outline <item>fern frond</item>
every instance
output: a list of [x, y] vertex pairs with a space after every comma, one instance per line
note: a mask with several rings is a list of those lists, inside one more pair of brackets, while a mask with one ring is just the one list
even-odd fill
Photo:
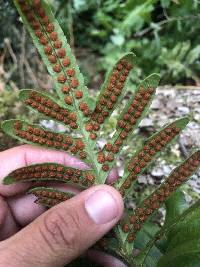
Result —
[[37, 203], [47, 207], [51, 207], [56, 205], [73, 197], [74, 195], [73, 193], [65, 192], [64, 192], [60, 190], [56, 190], [55, 188], [41, 187], [37, 187], [28, 191], [29, 194], [34, 194], [37, 198], [35, 201], [35, 203]]
[[90, 170], [81, 170], [76, 168], [68, 167], [65, 166], [61, 164], [51, 163], [45, 163], [41, 164], [36, 164], [21, 168], [14, 171], [4, 178], [3, 183], [7, 185], [17, 182], [46, 181], [55, 181], [64, 182], [70, 185], [80, 185], [84, 187], [86, 187], [91, 186], [94, 182], [95, 178], [91, 172]]
[[153, 213], [154, 211], [158, 209], [173, 192], [188, 179], [199, 169], [200, 165], [200, 151], [196, 151], [186, 160], [179, 166], [172, 171], [171, 173], [165, 180], [158, 189], [157, 189], [137, 207], [132, 215], [128, 217], [128, 220], [123, 224], [122, 228], [125, 233], [128, 233], [127, 237], [127, 241], [131, 243], [133, 242], [137, 233], [141, 228], [141, 227]]
[[134, 181], [136, 180], [138, 176], [142, 174], [145, 170], [152, 162], [155, 158], [159, 156], [161, 151], [165, 148], [180, 134], [181, 130], [185, 128], [190, 119], [186, 118], [179, 119], [166, 126], [158, 132], [154, 134], [149, 138], [145, 142], [143, 147], [138, 150], [128, 163], [127, 166], [126, 171], [123, 177], [115, 185], [119, 190], [123, 196], [127, 196], [133, 186]]
[[142, 119], [145, 115], [150, 105], [155, 94], [156, 87], [158, 86], [159, 81], [159, 77], [157, 74], [153, 74], [143, 80], [136, 90], [134, 95], [131, 97], [120, 115], [118, 119], [116, 131], [113, 137], [112, 136], [112, 141], [106, 144], [103, 149], [99, 154], [99, 163], [103, 164], [102, 167], [103, 170], [108, 172], [112, 168], [117, 156], [119, 155], [121, 150], [128, 140], [129, 137], [131, 137], [132, 133], [136, 128], [139, 124]]
[[50, 148], [58, 150], [67, 151], [75, 155], [81, 159], [85, 159], [87, 156], [87, 154], [84, 149], [85, 149], [85, 145], [81, 139], [79, 138], [75, 138], [61, 133], [57, 133], [53, 131], [48, 131], [41, 127], [42, 126], [30, 124], [24, 121], [16, 120], [7, 120], [9, 121], [4, 121], [2, 124], [2, 129], [9, 135], [15, 138], [28, 144], [34, 145], [38, 145], [43, 147]]
[[37, 112], [42, 115], [42, 117], [49, 119], [52, 119], [72, 129], [76, 129], [78, 128], [77, 121], [77, 115], [68, 108], [64, 107], [62, 103], [58, 101], [52, 96], [33, 90], [26, 89], [24, 90], [20, 90], [19, 97], [19, 99], [29, 107], [29, 108], [35, 112]]

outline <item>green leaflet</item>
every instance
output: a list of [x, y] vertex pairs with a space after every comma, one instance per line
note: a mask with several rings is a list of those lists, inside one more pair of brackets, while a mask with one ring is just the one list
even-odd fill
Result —
[[[165, 148], [179, 135], [181, 130], [185, 128], [185, 127], [189, 121], [188, 117], [184, 117], [173, 122], [164, 127], [159, 131], [154, 134], [149, 138], [145, 140], [144, 145], [140, 148], [126, 165], [125, 170], [128, 168], [128, 172], [127, 170], [124, 175], [116, 184], [116, 188], [119, 188], [125, 190], [125, 195], [126, 197], [133, 188], [134, 181], [136, 180], [139, 175], [141, 175], [152, 162], [152, 160], [153, 160], [160, 155], [161, 151]], [[162, 135], [166, 133], [169, 129], [175, 125], [179, 130], [173, 135], [168, 139], [163, 138]], [[165, 141], [161, 147], [159, 147], [159, 150], [154, 148], [160, 143], [156, 141], [156, 138], [161, 138], [160, 142]], [[133, 169], [129, 170], [129, 164], [130, 166], [133, 164], [137, 170], [133, 168]], [[155, 151], [151, 156], [150, 152], [153, 148], [154, 152]], [[145, 159], [145, 155], [148, 155], [149, 157], [146, 161]], [[145, 147], [149, 147], [149, 151], [147, 150], [146, 152]], [[126, 182], [129, 181], [127, 188], [126, 187]], [[144, 164], [144, 165], [141, 165], [141, 161]], [[151, 142], [155, 140], [155, 142]], [[143, 161], [145, 161], [145, 165], [144, 162]]]
[[35, 202], [44, 206], [51, 207], [69, 199], [73, 197], [74, 195], [74, 193], [66, 192], [53, 188], [41, 187], [37, 187], [28, 191], [29, 194], [34, 194], [37, 198], [35, 201]]
[[[109, 71], [102, 86], [100, 90], [100, 93], [97, 99], [95, 108], [93, 114], [96, 114], [98, 104], [103, 105], [104, 105], [104, 109], [109, 111], [109, 115], [104, 117], [106, 117], [104, 121], [104, 123], [108, 117], [109, 119], [109, 116], [114, 110], [121, 101], [123, 97], [126, 90], [126, 86], [128, 77], [130, 72], [134, 66], [135, 64], [135, 60], [136, 56], [132, 53], [128, 53], [118, 60], [114, 66], [111, 71]], [[113, 104], [112, 108], [106, 109], [106, 105], [105, 103], [101, 103], [101, 99], [103, 96], [106, 100], [110, 100], [111, 95], [116, 95], [116, 100], [112, 102]], [[120, 63], [122, 62], [126, 62], [126, 64], [130, 64], [130, 66], [126, 74], [124, 72], [126, 69], [126, 65]], [[120, 80], [120, 78], [124, 75], [125, 80]], [[105, 95], [105, 92], [110, 92], [109, 95]], [[119, 89], [119, 94], [115, 94], [117, 89], [118, 91]], [[118, 69], [119, 64], [120, 65], [120, 69]], [[116, 70], [118, 73], [115, 74]]]
[[196, 239], [195, 241], [191, 240], [187, 242], [181, 243], [179, 243], [178, 247], [175, 248], [171, 251], [167, 253], [162, 257], [158, 263], [157, 267], [175, 267], [173, 266], [182, 267], [198, 267], [200, 262], [200, 239]]
[[[55, 27], [55, 32], [57, 32], [59, 40], [62, 41], [62, 48], [66, 49], [67, 55], [67, 56], [70, 60], [71, 64], [70, 65], [71, 68], [75, 69], [79, 82], [79, 87], [83, 90], [86, 97], [88, 96], [88, 91], [84, 84], [84, 79], [82, 75], [76, 62], [76, 60], [73, 54], [65, 36], [60, 26], [54, 16], [52, 12], [49, 4], [44, 0], [41, 1], [41, 2], [44, 9], [51, 23], [53, 23]], [[31, 36], [33, 41], [41, 56], [43, 61], [47, 67], [48, 71], [53, 78], [56, 86], [56, 89], [57, 93], [63, 103], [63, 95], [61, 91], [61, 85], [57, 80], [58, 74], [52, 69], [52, 65], [44, 51], [44, 47], [45, 46], [40, 43], [38, 38], [35, 34], [35, 32], [32, 27], [26, 16], [26, 12], [22, 12], [17, 0], [14, 0], [14, 3], [23, 21]], [[44, 24], [42, 24], [40, 19], [40, 22], [42, 29], [45, 34], [45, 36], [49, 39], [48, 35], [45, 29]], [[50, 42], [54, 50], [54, 51], [56, 55], [56, 51], [54, 48], [52, 44], [53, 43], [52, 41]], [[33, 11], [38, 21], [38, 17], [32, 8]], [[31, 1], [27, 1], [28, 5]]]
[[167, 249], [167, 253], [169, 252], [180, 245], [182, 243], [186, 243], [193, 240], [200, 239], [200, 230], [199, 226], [200, 224], [200, 220], [199, 218], [193, 221], [183, 221], [175, 225], [170, 232], [168, 236], [169, 236]]
[[56, 100], [53, 96], [39, 91], [28, 89], [23, 89], [25, 90], [20, 90], [19, 95], [20, 100], [24, 103], [32, 110], [35, 112], [40, 113], [43, 118], [52, 119], [66, 126], [69, 125], [69, 116], [71, 108], [70, 109], [66, 109], [60, 101]]
[[184, 193], [179, 189], [177, 191], [172, 194], [170, 198], [166, 200], [165, 204], [166, 210], [165, 224], [169, 224], [174, 221], [175, 218], [182, 214], [185, 209], [188, 208], [188, 205], [186, 201]]
[[157, 210], [174, 191], [195, 173], [199, 169], [200, 165], [199, 157], [200, 151], [197, 151], [194, 153], [180, 165], [172, 171], [168, 177], [165, 180], [149, 197], [142, 201], [142, 203], [136, 208], [131, 216], [126, 216], [129, 218], [124, 218], [121, 224], [122, 228], [125, 233], [129, 233], [126, 238], [129, 243], [133, 242], [137, 233], [141, 228], [141, 227], [147, 220], [155, 210]]
[[[131, 97], [123, 110], [119, 116], [115, 134], [112, 138], [111, 142], [107, 143], [101, 152], [106, 153], [106, 149], [108, 152], [107, 145], [112, 146], [113, 150], [111, 148], [111, 154], [112, 152], [115, 159], [120, 153], [123, 147], [127, 142], [131, 136], [133, 132], [138, 126], [142, 119], [146, 114], [153, 99], [157, 87], [160, 79], [159, 75], [155, 74], [152, 74], [142, 81], [136, 90], [134, 95]], [[137, 99], [137, 97], [140, 93], [141, 89], [144, 91], [143, 96], [148, 93], [148, 89], [153, 89], [149, 95], [144, 104], [142, 104], [143, 99]], [[106, 163], [109, 167], [109, 171], [114, 165], [115, 161], [108, 162]], [[133, 103], [135, 105], [133, 108]], [[115, 152], [115, 148], [117, 148], [116, 150]]]
[[65, 166], [65, 165], [53, 163], [44, 163], [40, 164], [36, 164], [21, 168], [14, 171], [4, 178], [3, 183], [6, 185], [12, 184], [17, 182], [21, 182], [44, 181], [55, 181], [64, 182], [68, 184], [73, 185], [84, 187], [87, 187], [92, 185], [94, 181], [94, 177], [91, 172], [92, 171], [86, 170], [81, 170], [74, 168]]
[[[35, 124], [33, 125], [28, 123], [24, 121], [16, 120], [8, 120], [3, 122], [1, 128], [2, 126], [3, 131], [12, 137], [28, 144], [40, 146], [57, 150], [68, 151], [73, 154], [80, 158], [82, 158], [82, 154], [86, 154], [84, 150], [85, 146], [81, 139], [79, 138], [73, 138], [67, 135], [61, 133], [57, 133], [52, 131], [48, 131], [40, 126]], [[20, 125], [20, 128], [15, 128], [17, 123], [21, 124]]]

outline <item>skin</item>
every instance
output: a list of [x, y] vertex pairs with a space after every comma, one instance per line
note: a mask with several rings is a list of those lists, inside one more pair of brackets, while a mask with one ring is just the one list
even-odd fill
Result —
[[[48, 162], [60, 163], [70, 167], [75, 167], [83, 169], [89, 168], [78, 159], [66, 153], [53, 151], [24, 145], [0, 152], [0, 160], [1, 164], [0, 173], [0, 254], [0, 267], [23, 267], [28, 266], [41, 267], [46, 266], [51, 267], [60, 267], [85, 253], [101, 265], [105, 267], [122, 267], [126, 265], [109, 255], [95, 251], [88, 251], [89, 248], [116, 224], [121, 217], [123, 212], [123, 202], [120, 195], [115, 189], [108, 185], [101, 185], [92, 187], [80, 193], [77, 189], [61, 184], [58, 185], [54, 183], [47, 185], [59, 188], [63, 190], [77, 192], [76, 196], [46, 211], [45, 208], [34, 203], [35, 196], [31, 195], [25, 195], [25, 191], [33, 186], [31, 183], [21, 183], [7, 186], [2, 184], [3, 178], [16, 169], [33, 164]], [[112, 218], [108, 206], [103, 215], [95, 214], [95, 220], [88, 211], [86, 203], [95, 196], [107, 193], [111, 197], [116, 206], [110, 210], [116, 213]], [[116, 170], [112, 170], [107, 180], [108, 184], [117, 179], [118, 175]], [[45, 183], [40, 184], [45, 186]]]

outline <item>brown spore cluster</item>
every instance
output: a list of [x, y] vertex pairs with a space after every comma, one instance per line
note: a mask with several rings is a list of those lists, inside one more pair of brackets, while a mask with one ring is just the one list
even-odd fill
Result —
[[[137, 123], [150, 100], [154, 92], [154, 88], [150, 87], [147, 88], [141, 87], [137, 92], [134, 98], [131, 102], [127, 108], [125, 113], [124, 113], [122, 118], [119, 119], [117, 124], [118, 128], [118, 136], [113, 144], [108, 143], [105, 147], [106, 152], [105, 153], [105, 161], [103, 162], [98, 162], [100, 163], [104, 163], [103, 169], [105, 170], [109, 170], [109, 168], [105, 168], [105, 164], [107, 165], [114, 160], [115, 156], [115, 154], [117, 154], [124, 143], [124, 142], [132, 131], [134, 127]], [[107, 164], [105, 163], [107, 160]]]
[[69, 151], [73, 154], [75, 154], [81, 158], [86, 158], [86, 153], [84, 150], [85, 146], [84, 142], [80, 139], [76, 139], [66, 135], [58, 133], [50, 132], [38, 127], [36, 127], [32, 125], [27, 125], [23, 127], [22, 122], [18, 121], [14, 123], [14, 131], [17, 136], [30, 142], [37, 144], [64, 150]]
[[46, 188], [43, 188], [39, 189], [31, 191], [37, 198], [38, 196], [38, 201], [40, 201], [44, 202], [44, 201], [48, 204], [52, 206], [53, 206], [67, 200], [71, 198], [72, 195], [65, 192], [58, 191], [56, 190], [51, 190]]
[[136, 233], [140, 230], [142, 226], [153, 212], [159, 208], [165, 201], [177, 188], [179, 186], [184, 182], [199, 168], [200, 164], [200, 151], [194, 153], [191, 157], [173, 171], [162, 185], [156, 190], [154, 192], [151, 196], [145, 199], [139, 207], [135, 209], [134, 213], [129, 217], [127, 222], [122, 225], [122, 230], [128, 234], [127, 240], [131, 243], [135, 240]]
[[95, 178], [94, 177], [92, 173], [88, 171], [86, 172], [81, 171], [81, 170], [68, 167], [59, 164], [55, 164], [51, 163], [53, 164], [48, 164], [34, 165], [26, 167], [14, 171], [9, 175], [12, 177], [17, 181], [34, 181], [47, 180], [64, 181], [69, 181], [75, 184], [80, 184], [84, 186], [91, 186], [93, 183]]
[[181, 131], [182, 130], [175, 125], [176, 124], [171, 124], [171, 125], [165, 128], [159, 133], [145, 143], [144, 147], [131, 159], [128, 165], [128, 168], [129, 174], [126, 180], [122, 185], [120, 189], [120, 193], [121, 193], [123, 197], [125, 195], [125, 191], [129, 189], [131, 187], [133, 180], [134, 182], [137, 178], [143, 171], [156, 155]]
[[77, 116], [75, 113], [71, 112], [66, 109], [61, 107], [55, 102], [49, 98], [35, 91], [31, 91], [25, 101], [24, 101], [27, 105], [36, 110], [44, 115], [49, 117], [62, 123], [69, 126], [72, 129], [77, 129], [78, 127], [77, 120]]
[[100, 97], [98, 102], [93, 113], [89, 115], [91, 115], [91, 119], [86, 128], [87, 131], [91, 132], [90, 137], [92, 139], [96, 139], [95, 136], [96, 136], [95, 132], [100, 130], [100, 125], [104, 123], [105, 119], [109, 116], [117, 102], [118, 99], [121, 94], [124, 87], [124, 84], [127, 78], [130, 71], [133, 67], [131, 63], [124, 59], [122, 59], [117, 65], [115, 69], [113, 71], [110, 77], [106, 88], [103, 93]]
[[83, 92], [80, 87], [81, 87], [76, 71], [74, 67], [71, 59], [63, 45], [63, 41], [58, 38], [58, 34], [56, 31], [56, 27], [49, 17], [47, 15], [45, 10], [42, 5], [42, 1], [32, 1], [32, 3], [28, 3], [25, 1], [18, 0], [21, 10], [32, 28], [38, 40], [44, 47], [44, 52], [46, 55], [50, 64], [52, 65], [52, 70], [57, 77], [57, 81], [60, 85], [60, 88], [63, 94], [66, 95], [65, 100], [66, 105], [73, 105], [73, 101], [72, 94], [80, 101], [83, 96]]

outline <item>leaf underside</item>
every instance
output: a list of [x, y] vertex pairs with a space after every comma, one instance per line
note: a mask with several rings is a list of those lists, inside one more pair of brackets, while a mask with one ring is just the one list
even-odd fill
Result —
[[[9, 120], [2, 123], [2, 128], [8, 135], [25, 143], [61, 151], [72, 154], [85, 162], [88, 166], [87, 171], [55, 163], [34, 164], [14, 171], [4, 178], [4, 184], [8, 185], [17, 182], [32, 182], [55, 181], [78, 187], [82, 190], [86, 189], [96, 184], [104, 184], [110, 171], [115, 165], [124, 147], [133, 135], [139, 124], [146, 114], [153, 99], [159, 82], [159, 75], [153, 74], [142, 81], [130, 97], [117, 119], [117, 125], [113, 136], [102, 149], [98, 148], [97, 141], [101, 133], [102, 126], [106, 124], [112, 114], [118, 107], [125, 95], [128, 80], [136, 63], [136, 56], [132, 53], [128, 53], [119, 59], [107, 75], [104, 83], [101, 88], [96, 101], [91, 105], [88, 90], [70, 47], [64, 34], [53, 14], [47, 1], [43, 0], [14, 0], [15, 5], [39, 52], [43, 61], [54, 81], [56, 93], [52, 95], [30, 89], [21, 90], [19, 96], [21, 101], [43, 118], [52, 120], [65, 126], [67, 131], [62, 133], [48, 130], [38, 125], [19, 120]], [[137, 234], [146, 223], [154, 211], [158, 210], [168, 197], [198, 169], [200, 164], [200, 152], [196, 151], [170, 174], [160, 186], [131, 213], [126, 209], [125, 216], [118, 226], [101, 240], [95, 246], [122, 258], [132, 266], [134, 261], [132, 253]], [[164, 149], [174, 141], [190, 120], [184, 117], [169, 124], [146, 140], [136, 153], [125, 163], [124, 174], [113, 186], [121, 193], [125, 200], [134, 189], [134, 183], [137, 179], [160, 153]], [[169, 244], [166, 255], [162, 256], [158, 264], [159, 267], [168, 266], [173, 266], [172, 261], [177, 261], [177, 266], [181, 266], [184, 261], [190, 266], [197, 266], [199, 242], [200, 238], [198, 228], [196, 232], [196, 243], [192, 244], [193, 235], [192, 230], [197, 226], [198, 221], [188, 223], [187, 219], [175, 227], [171, 232], [175, 231], [176, 239], [169, 235]], [[40, 204], [49, 208], [69, 199], [75, 195], [70, 192], [66, 192], [59, 188], [36, 187], [27, 192], [37, 196], [36, 203]], [[180, 247], [181, 236], [184, 231], [188, 232]], [[191, 249], [187, 249], [186, 243], [191, 244]], [[156, 255], [161, 254], [154, 246]], [[152, 254], [151, 261], [156, 262]], [[189, 258], [194, 265], [189, 265]]]

